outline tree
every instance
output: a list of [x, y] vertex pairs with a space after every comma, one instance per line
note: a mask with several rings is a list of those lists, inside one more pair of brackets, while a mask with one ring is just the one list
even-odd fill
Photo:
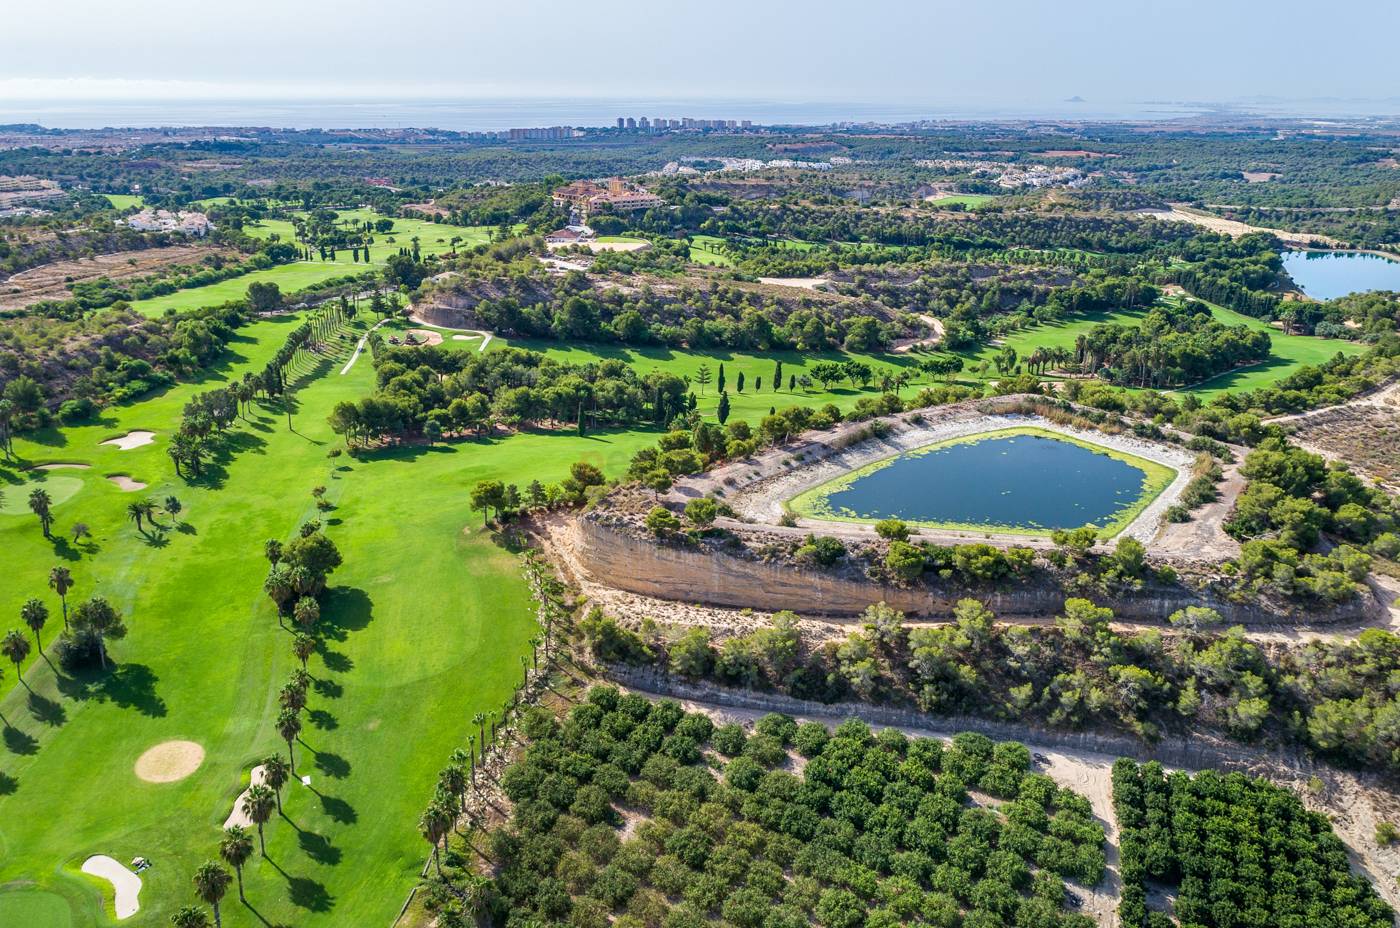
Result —
[[89, 632], [94, 636], [102, 667], [106, 670], [107, 662], [106, 640], [119, 640], [125, 637], [127, 629], [122, 620], [121, 614], [103, 597], [94, 597], [76, 606], [73, 615], [73, 626], [79, 630]]
[[241, 810], [256, 826], [258, 830], [261, 855], [266, 857], [264, 834], [264, 826], [276, 809], [276, 799], [272, 790], [264, 784], [252, 784], [244, 795], [241, 805]]
[[183, 507], [181, 501], [175, 495], [169, 495], [163, 500], [162, 507], [166, 514], [173, 519], [179, 516]]
[[295, 768], [293, 746], [302, 729], [302, 724], [298, 713], [289, 709], [283, 709], [276, 721], [275, 726], [279, 734], [288, 745], [289, 757], [289, 765], [294, 772]]
[[8, 630], [0, 642], [0, 652], [15, 665], [17, 678], [24, 682], [20, 672], [20, 666], [30, 652], [30, 644], [27, 638], [18, 630]]
[[303, 628], [311, 628], [320, 617], [320, 608], [316, 599], [311, 596], [302, 596], [297, 600], [293, 610], [293, 616], [296, 622]]
[[221, 925], [220, 904], [232, 879], [227, 871], [215, 861], [208, 861], [197, 869], [193, 877], [193, 882], [198, 896], [212, 908], [216, 928]]
[[479, 482], [472, 490], [470, 496], [470, 504], [472, 508], [483, 512], [483, 525], [488, 524], [492, 511], [500, 512], [504, 505], [505, 489], [503, 482], [498, 480]]
[[234, 869], [237, 879], [240, 902], [245, 900], [241, 869], [252, 856], [253, 848], [251, 837], [242, 825], [232, 825], [225, 829], [219, 845], [219, 854], [222, 860]]
[[721, 425], [724, 425], [729, 417], [731, 408], [730, 402], [727, 392], [721, 390], [716, 412], [716, 418]]
[[48, 620], [48, 610], [42, 601], [36, 598], [31, 598], [22, 605], [20, 612], [20, 616], [25, 625], [30, 629], [34, 636], [35, 643], [41, 654], [43, 653], [40, 633]]
[[152, 518], [155, 510], [155, 504], [150, 499], [130, 502], [126, 508], [128, 519], [134, 522], [139, 531], [145, 534], [143, 519]]
[[681, 524], [680, 520], [666, 508], [661, 506], [655, 506], [648, 514], [645, 520], [646, 527], [655, 535], [659, 537], [666, 535], [679, 529]]
[[782, 377], [783, 367], [781, 359], [775, 361], [773, 380], [773, 390], [776, 392], [780, 390], [782, 386]]
[[47, 539], [51, 538], [50, 529], [53, 521], [51, 512], [52, 500], [47, 491], [42, 488], [34, 488], [27, 499], [30, 510], [40, 519], [43, 536]]
[[686, 505], [684, 510], [686, 519], [698, 528], [705, 529], [712, 525], [718, 514], [718, 504], [710, 497], [701, 497], [689, 501]]
[[707, 364], [701, 363], [697, 368], [694, 379], [700, 385], [702, 394], [705, 392], [705, 388], [712, 382], [712, 372]]
[[263, 773], [263, 781], [275, 794], [277, 806], [277, 811], [281, 814], [280, 793], [281, 788], [287, 784], [291, 778], [292, 772], [287, 762], [278, 755], [273, 753], [262, 761]]
[[737, 375], [736, 386], [736, 391], [741, 394], [743, 393], [745, 382], [745, 375], [742, 371]]
[[73, 580], [70, 572], [67, 567], [55, 566], [50, 571], [48, 582], [50, 588], [60, 596], [65, 630], [68, 628], [68, 612], [66, 602], [66, 595], [73, 586]]
[[302, 668], [306, 669], [309, 658], [315, 651], [317, 647], [317, 640], [309, 634], [298, 632], [293, 638], [293, 651], [296, 658], [300, 661]]
[[439, 854], [439, 845], [445, 842], [446, 836], [450, 830], [455, 817], [454, 813], [439, 797], [435, 797], [422, 815], [419, 825], [423, 837], [431, 844], [434, 863], [439, 876], [442, 876]]
[[891, 518], [878, 521], [874, 527], [878, 536], [893, 541], [907, 541], [910, 535], [910, 530], [906, 523], [899, 519]]
[[283, 300], [280, 288], [275, 282], [256, 282], [249, 285], [247, 289], [247, 300], [250, 311], [254, 313], [270, 313], [282, 308]]
[[204, 910], [195, 906], [183, 906], [171, 915], [171, 922], [174, 928], [208, 928], [209, 923], [207, 915]]
[[724, 365], [721, 363], [718, 368], [717, 381], [717, 390], [722, 394], [725, 392], [726, 380]]

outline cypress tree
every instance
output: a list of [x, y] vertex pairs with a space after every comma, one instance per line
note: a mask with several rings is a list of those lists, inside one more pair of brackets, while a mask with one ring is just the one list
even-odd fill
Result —
[[716, 414], [718, 420], [721, 425], [725, 424], [730, 412], [730, 404], [727, 392], [721, 391]]
[[773, 380], [773, 388], [775, 392], [781, 389], [782, 383], [782, 362], [780, 359], [775, 361], [775, 366]]
[[724, 365], [721, 363], [719, 366], [717, 380], [717, 389], [720, 393], [724, 393], [726, 381]]

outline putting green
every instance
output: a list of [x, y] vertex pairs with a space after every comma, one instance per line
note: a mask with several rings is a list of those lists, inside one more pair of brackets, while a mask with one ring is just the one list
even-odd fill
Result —
[[73, 924], [72, 912], [68, 903], [61, 895], [33, 888], [0, 892], [0, 925], [30, 928], [70, 928]]
[[52, 506], [57, 506], [69, 500], [83, 488], [83, 479], [71, 476], [55, 475], [29, 479], [17, 484], [0, 483], [0, 491], [4, 498], [0, 502], [0, 514], [12, 515], [32, 513], [29, 507], [29, 495], [35, 489], [43, 488], [50, 497]]

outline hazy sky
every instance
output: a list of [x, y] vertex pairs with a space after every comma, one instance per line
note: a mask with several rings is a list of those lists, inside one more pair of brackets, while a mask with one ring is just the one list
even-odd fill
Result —
[[403, 0], [242, 0], [236, 3], [178, 0], [6, 0], [24, 11], [0, 32], [0, 99], [341, 96], [364, 98], [503, 96], [715, 97], [822, 101], [988, 103], [1059, 100], [1075, 94], [1098, 102], [1159, 99], [1221, 101], [1248, 96], [1400, 98], [1400, 70], [1396, 66], [1400, 1], [1342, 0], [1325, 4], [1295, 0], [828, 0], [704, 0], [700, 2], [613, 0]]

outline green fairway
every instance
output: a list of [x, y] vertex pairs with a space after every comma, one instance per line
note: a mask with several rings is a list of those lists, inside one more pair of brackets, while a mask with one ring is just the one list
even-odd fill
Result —
[[[27, 916], [4, 924], [90, 926], [99, 922], [100, 884], [75, 871], [91, 853], [153, 859], [132, 925], [165, 925], [173, 908], [194, 901], [188, 882], [195, 865], [213, 856], [220, 828], [254, 761], [278, 749], [275, 693], [294, 664], [289, 640], [262, 588], [262, 539], [291, 537], [300, 522], [317, 515], [309, 490], [323, 484], [335, 508], [322, 516], [345, 558], [324, 605], [325, 649], [311, 660], [314, 686], [297, 761], [312, 787], [293, 786], [284, 797], [288, 820], [274, 819], [267, 829], [269, 861], [254, 859], [245, 874], [252, 911], [226, 901], [226, 926], [390, 924], [427, 851], [415, 825], [448, 752], [465, 743], [473, 712], [497, 710], [510, 692], [535, 624], [517, 561], [490, 541], [465, 503], [470, 486], [482, 478], [559, 480], [573, 461], [588, 454], [610, 468], [651, 436], [629, 436], [620, 448], [609, 436], [538, 435], [436, 448], [409, 448], [359, 462], [326, 454], [339, 443], [324, 421], [334, 402], [370, 391], [374, 374], [367, 355], [342, 377], [343, 355], [302, 372], [315, 377], [297, 394], [293, 433], [276, 406], [235, 427], [238, 452], [199, 487], [175, 478], [164, 445], [195, 386], [182, 386], [138, 404], [107, 411], [102, 422], [18, 440], [15, 449], [26, 461], [87, 461], [94, 468], [48, 476], [80, 481], [80, 491], [55, 510], [54, 542], [45, 542], [31, 513], [0, 515], [7, 574], [0, 611], [14, 618], [24, 598], [41, 596], [53, 613], [43, 638], [48, 646], [62, 627], [57, 598], [45, 587], [49, 568], [63, 563], [77, 580], [69, 603], [97, 594], [108, 597], [126, 616], [130, 637], [112, 646], [118, 667], [111, 675], [60, 676], [36, 652], [23, 668], [29, 690], [8, 673], [0, 709], [8, 723], [0, 766], [0, 887], [0, 912]], [[195, 774], [160, 786], [135, 778], [132, 764], [148, 747], [173, 738], [197, 741], [208, 753]], [[258, 322], [241, 332], [218, 379], [261, 368], [297, 320]], [[175, 494], [183, 501], [183, 523], [156, 540], [144, 538], [124, 516], [127, 501]], [[126, 452], [98, 441], [135, 427], [157, 431], [156, 443]], [[103, 476], [118, 471], [151, 484], [139, 494], [125, 494]], [[90, 526], [92, 538], [74, 545], [65, 535], [79, 519]], [[10, 488], [26, 478], [7, 466], [0, 477]]]
[[[379, 268], [402, 247], [411, 247], [413, 237], [418, 237], [420, 250], [425, 254], [442, 254], [452, 250], [451, 238], [458, 236], [457, 248], [463, 248], [487, 241], [491, 229], [487, 227], [463, 227], [411, 219], [394, 219], [394, 229], [388, 234], [376, 234], [368, 263], [351, 261], [349, 251], [342, 251], [337, 261], [299, 261], [254, 272], [203, 287], [178, 291], [170, 295], [134, 301], [131, 307], [146, 316], [157, 317], [172, 309], [179, 311], [214, 305], [245, 296], [249, 285], [255, 282], [274, 282], [287, 294], [335, 278]], [[253, 237], [268, 238], [275, 233], [283, 242], [296, 243], [295, 228], [290, 220], [268, 219], [245, 227], [244, 231]], [[369, 210], [352, 210], [338, 213], [341, 218], [358, 221], [383, 218]]]
[[731, 267], [734, 263], [732, 259], [720, 250], [725, 240], [719, 237], [707, 235], [695, 235], [690, 238], [689, 260], [694, 263], [722, 267]]
[[[1195, 393], [1205, 400], [1223, 392], [1247, 390], [1270, 385], [1306, 365], [1317, 364], [1329, 359], [1339, 352], [1349, 355], [1365, 352], [1365, 345], [1350, 341], [1286, 334], [1265, 322], [1207, 302], [1214, 317], [1228, 325], [1241, 325], [1270, 332], [1272, 359], [1263, 363], [1231, 371], [1179, 391]], [[999, 375], [991, 362], [1004, 347], [1014, 348], [1022, 361], [1038, 347], [1060, 347], [1073, 349], [1078, 336], [1091, 330], [1095, 325], [1107, 323], [1134, 325], [1147, 313], [1146, 309], [1086, 314], [1064, 323], [1034, 325], [1009, 335], [999, 345], [983, 345], [957, 351], [967, 364], [960, 378], [977, 378], [974, 368], [983, 362], [989, 367], [982, 378], [995, 380]]]
[[144, 205], [144, 201], [143, 197], [139, 195], [119, 194], [103, 194], [115, 210], [125, 210], [132, 207], [140, 207]]
[[967, 208], [974, 209], [997, 199], [996, 195], [978, 194], [946, 194], [927, 201], [938, 206], [960, 205]]

